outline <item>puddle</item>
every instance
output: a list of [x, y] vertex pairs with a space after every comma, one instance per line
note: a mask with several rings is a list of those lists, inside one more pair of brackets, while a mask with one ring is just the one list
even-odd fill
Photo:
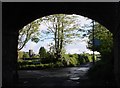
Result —
[[71, 80], [79, 80], [81, 78], [79, 77], [70, 77]]
[[83, 67], [76, 70], [82, 71], [86, 71], [90, 69], [89, 68]]

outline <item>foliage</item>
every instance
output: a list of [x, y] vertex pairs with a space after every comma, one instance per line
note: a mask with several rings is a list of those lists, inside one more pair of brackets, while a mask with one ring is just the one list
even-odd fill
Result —
[[63, 64], [66, 66], [75, 66], [79, 65], [78, 55], [74, 54], [76, 55], [67, 54], [64, 54], [63, 58], [62, 59]]
[[41, 60], [42, 63], [55, 63], [57, 60], [53, 54], [49, 52], [46, 52], [45, 48], [43, 47], [41, 47], [39, 51], [39, 53]]
[[70, 57], [70, 65], [75, 66], [77, 66], [78, 62], [78, 60], [74, 57]]
[[77, 23], [78, 19], [78, 16], [73, 15], [69, 16], [71, 15], [61, 14], [56, 14], [48, 16], [42, 18], [44, 24], [47, 26], [48, 30], [49, 31], [44, 32], [46, 31], [43, 32], [47, 35], [49, 34], [53, 35], [52, 39], [54, 40], [54, 48], [57, 58], [60, 58], [62, 54], [61, 53], [64, 46], [66, 44], [71, 42], [73, 38], [78, 37], [81, 35], [79, 34], [81, 33], [77, 32], [79, 28], [78, 21]]
[[24, 54], [24, 52], [20, 51], [18, 51], [18, 59], [22, 59]]
[[43, 47], [42, 46], [39, 50], [40, 59], [41, 58], [46, 58], [46, 49]]
[[48, 52], [47, 51], [46, 58], [47, 58], [49, 63], [56, 63], [57, 60], [54, 55]]
[[[95, 26], [94, 32], [95, 36], [94, 34], [95, 39], [101, 40], [100, 41], [100, 45], [96, 46], [94, 46], [94, 49], [99, 52], [100, 52], [101, 56], [101, 60], [95, 63], [95, 64], [88, 72], [88, 74], [89, 78], [97, 80], [96, 79], [96, 78], [100, 80], [109, 80], [114, 79], [113, 63], [113, 49], [112, 51], [113, 47], [113, 36], [111, 32], [109, 31], [104, 27], [98, 23], [96, 23]], [[92, 41], [93, 41], [92, 36], [92, 32], [90, 32], [89, 35], [88, 48], [91, 49], [93, 48]]]
[[24, 58], [29, 58], [29, 53], [28, 52], [24, 52], [23, 57]]
[[33, 55], [32, 58], [39, 58], [41, 56], [37, 55]]
[[[113, 45], [113, 36], [111, 32], [104, 27], [98, 23], [96, 23], [94, 29], [94, 36], [96, 40], [97, 38], [100, 42], [100, 45], [98, 46], [94, 46], [94, 50], [99, 52], [103, 55], [104, 54], [110, 53], [112, 51]], [[89, 31], [89, 39], [88, 44], [88, 48], [91, 49], [93, 48], [93, 44], [92, 43], [93, 40], [92, 35], [93, 37], [92, 32], [93, 34], [92, 29], [90, 33]]]
[[60, 67], [64, 66], [62, 62], [61, 61], [57, 61], [54, 67]]
[[39, 26], [41, 22], [41, 19], [38, 19], [34, 21], [25, 26], [19, 31], [18, 44], [18, 51], [22, 49], [26, 44], [29, 40], [33, 41], [37, 43], [39, 40], [38, 36], [40, 35], [39, 30]]
[[62, 67], [73, 66], [79, 66], [81, 64], [87, 63], [87, 62], [83, 56], [86, 56], [90, 59], [87, 61], [91, 61], [90, 60], [92, 56], [93, 55], [87, 54], [64, 54], [62, 58], [58, 60], [55, 60], [57, 59], [53, 56], [55, 55], [53, 55], [48, 52], [47, 51], [46, 58], [40, 58], [42, 59], [38, 58], [31, 58], [31, 60], [21, 60], [23, 59], [19, 60], [18, 61], [18, 62], [20, 69], [37, 69], [52, 68]]

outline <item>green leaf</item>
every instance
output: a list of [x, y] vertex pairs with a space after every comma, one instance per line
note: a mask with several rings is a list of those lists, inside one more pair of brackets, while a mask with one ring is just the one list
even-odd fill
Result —
[[38, 43], [40, 39], [38, 38], [33, 38], [30, 40], [34, 42], [37, 43]]

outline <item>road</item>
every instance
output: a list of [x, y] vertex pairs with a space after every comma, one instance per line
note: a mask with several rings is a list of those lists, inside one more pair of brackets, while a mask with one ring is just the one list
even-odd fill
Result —
[[[19, 87], [26, 88], [33, 88], [50, 87], [54, 88], [53, 87], [57, 88], [55, 87], [67, 87], [71, 88], [75, 87], [73, 88], [81, 87], [83, 86], [88, 88], [88, 86], [91, 86], [90, 82], [87, 76], [86, 75], [87, 72], [92, 65], [90, 64], [92, 63], [87, 63], [89, 64], [82, 65], [78, 67], [74, 67], [58, 68], [49, 69], [39, 70], [20, 70], [18, 71], [19, 77]], [[99, 87], [101, 84], [100, 82], [96, 84], [98, 84]], [[103, 84], [101, 85], [105, 85], [107, 84]]]
[[58, 68], [49, 69], [39, 70], [20, 70], [18, 71], [19, 77], [19, 84], [18, 84], [19, 86], [30, 87], [46, 87], [44, 86], [48, 87], [63, 86], [71, 86], [71, 87], [75, 86], [73, 87], [77, 86], [75, 87], [79, 86], [80, 82], [78, 81], [81, 79], [87, 79], [87, 76], [85, 75], [90, 67], [90, 66], [91, 65], [87, 64], [79, 67], [74, 67]]

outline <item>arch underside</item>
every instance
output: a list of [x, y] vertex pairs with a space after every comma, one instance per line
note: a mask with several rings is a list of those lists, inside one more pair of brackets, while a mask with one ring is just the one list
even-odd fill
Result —
[[[8, 3], [10, 4], [7, 3], [3, 4], [5, 10], [8, 10], [8, 13], [7, 11], [5, 15], [3, 10], [3, 13], [6, 21], [8, 26], [12, 26], [16, 27], [15, 30], [19, 30], [20, 29], [24, 26], [33, 21], [41, 17], [54, 14], [75, 14], [84, 16], [94, 20], [98, 22], [104, 26], [109, 30], [112, 32], [114, 32], [114, 30], [113, 30], [115, 26], [116, 16], [117, 10], [116, 12], [117, 4], [118, 3]], [[12, 20], [12, 24], [11, 22]]]
[[[2, 75], [3, 73], [2, 82], [3, 82], [2, 85], [5, 86], [12, 86], [15, 84], [17, 77], [16, 71], [17, 69], [17, 55], [18, 37], [19, 33], [18, 32], [20, 29], [29, 23], [41, 17], [46, 16], [53, 14], [75, 14], [84, 16], [94, 20], [98, 22], [104, 26], [111, 32], [113, 33], [113, 35], [117, 32], [115, 31], [120, 29], [119, 23], [120, 19], [117, 18], [120, 17], [118, 14], [118, 10], [120, 11], [119, 5], [118, 4], [120, 3], [92, 3], [84, 2], [86, 3], [80, 2], [82, 3], [75, 2], [77, 3], [69, 2], [64, 2], [58, 3], [60, 2], [54, 3], [49, 3], [51, 2], [43, 3], [37, 3], [39, 2], [33, 3], [21, 3], [13, 2], [15, 3], [10, 2], [12, 3], [2, 3], [2, 26], [3, 27], [2, 34]], [[115, 67], [116, 77], [119, 83], [117, 84], [120, 84], [120, 80], [119, 76], [120, 70], [119, 71], [120, 63], [119, 57], [120, 57], [119, 51], [120, 53], [120, 39], [118, 38], [120, 35], [118, 32], [114, 40], [115, 51], [114, 49], [115, 63], [116, 63], [114, 67]], [[117, 24], [117, 28], [116, 26]]]

